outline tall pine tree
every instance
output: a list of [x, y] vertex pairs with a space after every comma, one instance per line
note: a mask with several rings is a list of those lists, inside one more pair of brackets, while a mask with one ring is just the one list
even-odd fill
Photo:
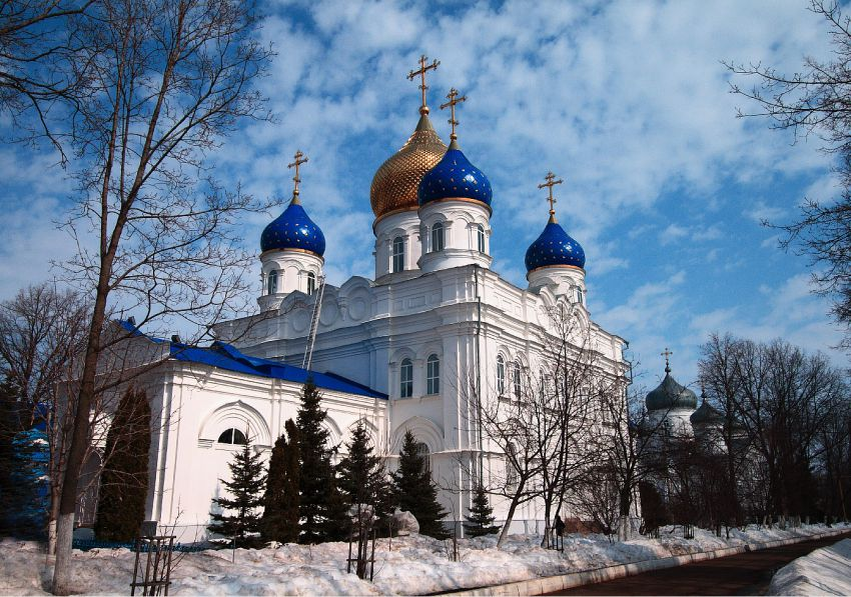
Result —
[[482, 485], [478, 485], [474, 492], [469, 516], [465, 516], [465, 522], [463, 524], [466, 534], [471, 537], [476, 537], [491, 534], [496, 534], [502, 527], [493, 525], [495, 518], [493, 515], [493, 509], [489, 503], [488, 496]]
[[297, 415], [300, 467], [300, 496], [299, 511], [301, 522], [299, 542], [307, 544], [347, 538], [349, 524], [344, 501], [336, 485], [335, 473], [332, 461], [333, 449], [328, 445], [329, 433], [322, 425], [327, 413], [320, 408], [321, 395], [312, 380], [308, 380], [303, 388], [301, 396], [301, 405]]
[[211, 513], [212, 523], [207, 527], [210, 532], [221, 535], [235, 542], [236, 547], [255, 547], [260, 544], [259, 534], [261, 527], [260, 523], [261, 517], [257, 510], [263, 507], [266, 478], [261, 453], [252, 453], [250, 435], [246, 429], [246, 441], [241, 451], [234, 454], [233, 462], [229, 463], [231, 474], [231, 481], [220, 480], [232, 497], [213, 498], [213, 502], [224, 510], [219, 513]]
[[447, 515], [436, 499], [437, 489], [426, 466], [424, 457], [418, 453], [416, 439], [411, 432], [407, 431], [405, 435], [398, 468], [393, 474], [397, 498], [400, 509], [410, 511], [418, 521], [420, 528], [420, 533], [440, 539], [444, 539], [450, 536], [446, 531], [440, 521]]
[[299, 510], [300, 498], [299, 494], [300, 474], [299, 462], [300, 458], [298, 429], [292, 419], [288, 419], [285, 424], [285, 434], [277, 440], [271, 455], [264, 501], [265, 508], [261, 524], [262, 537], [267, 541], [277, 541], [283, 543], [297, 542], [299, 537]]
[[44, 465], [45, 454], [38, 444], [44, 434], [31, 427], [32, 413], [27, 412], [18, 387], [7, 378], [0, 385], [0, 536], [8, 535], [23, 538], [40, 538], [45, 530], [46, 508], [39, 490], [47, 471]]
[[146, 394], [143, 390], [130, 387], [121, 398], [107, 436], [105, 451], [105, 466], [101, 475], [95, 532], [100, 539], [114, 541], [131, 541], [137, 536], [144, 517], [148, 486], [151, 412]]
[[395, 495], [380, 457], [373, 454], [373, 446], [362, 418], [357, 423], [348, 446], [348, 455], [338, 464], [338, 484], [348, 504], [353, 505], [360, 504], [372, 506], [375, 514], [379, 520], [386, 520], [393, 512], [395, 505]]

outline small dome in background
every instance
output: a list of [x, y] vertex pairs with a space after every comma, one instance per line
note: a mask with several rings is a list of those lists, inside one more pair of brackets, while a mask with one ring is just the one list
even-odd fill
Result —
[[675, 409], [695, 409], [697, 406], [697, 397], [695, 393], [681, 385], [670, 375], [670, 368], [666, 366], [666, 374], [659, 386], [647, 394], [646, 399], [646, 406], [648, 411], [661, 411]]
[[690, 421], [694, 427], [695, 426], [723, 423], [725, 418], [723, 414], [709, 404], [706, 400], [705, 394], [702, 394], [701, 405], [690, 417]]

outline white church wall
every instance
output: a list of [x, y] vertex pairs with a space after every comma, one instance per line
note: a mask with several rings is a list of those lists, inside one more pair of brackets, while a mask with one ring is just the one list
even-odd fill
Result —
[[[233, 373], [203, 365], [175, 364], [165, 381], [161, 402], [166, 411], [171, 410], [171, 420], [156, 443], [157, 470], [151, 483], [148, 515], [166, 527], [175, 526], [181, 542], [205, 538], [213, 499], [225, 490], [219, 479], [229, 479], [229, 463], [242, 446], [218, 443], [219, 434], [228, 429], [248, 430], [256, 450], [268, 461], [272, 446], [283, 430], [284, 421], [297, 416], [301, 384]], [[323, 397], [323, 406], [330, 412], [326, 424], [333, 444], [341, 444], [348, 440], [350, 431], [360, 417], [364, 417], [380, 443], [386, 424], [386, 401], [319, 389]]]

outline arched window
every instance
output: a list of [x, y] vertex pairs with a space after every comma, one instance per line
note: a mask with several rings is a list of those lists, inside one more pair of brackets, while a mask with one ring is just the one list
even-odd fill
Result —
[[267, 294], [274, 294], [277, 292], [278, 284], [278, 274], [277, 270], [273, 270], [269, 272], [267, 282]]
[[413, 396], [413, 364], [410, 358], [406, 358], [401, 362], [400, 373], [400, 398], [406, 398]]
[[521, 381], [521, 367], [519, 361], [515, 361], [513, 365], [512, 378], [514, 394], [516, 398], [520, 398], [522, 390]]
[[405, 267], [405, 242], [403, 237], [399, 236], [394, 238], [392, 246], [392, 272], [394, 273], [404, 271]]
[[219, 443], [225, 444], [242, 445], [246, 445], [246, 438], [243, 432], [235, 428], [231, 428], [223, 432], [222, 432], [217, 441]]
[[418, 442], [415, 444], [416, 450], [416, 454], [423, 459], [423, 470], [430, 473], [431, 469], [430, 456], [430, 452], [427, 445], [422, 442]]
[[431, 238], [432, 252], [438, 252], [444, 250], [444, 226], [442, 222], [437, 222], [432, 226]]
[[497, 391], [500, 396], [504, 394], [505, 388], [505, 362], [503, 357], [501, 354], [497, 356]]
[[579, 304], [584, 304], [585, 299], [583, 291], [580, 287], [576, 287], [576, 299]]
[[426, 374], [427, 388], [427, 394], [436, 394], [440, 393], [440, 362], [438, 356], [435, 354], [431, 354], [427, 360], [427, 370]]
[[481, 253], [485, 253], [485, 234], [484, 227], [480, 224], [475, 225], [475, 234], [477, 241], [477, 250]]
[[307, 277], [307, 295], [311, 295], [315, 292], [316, 288], [316, 275], [312, 272], [308, 272]]

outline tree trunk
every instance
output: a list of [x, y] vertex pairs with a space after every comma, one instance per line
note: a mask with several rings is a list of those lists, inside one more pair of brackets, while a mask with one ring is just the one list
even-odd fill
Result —
[[89, 440], [90, 424], [89, 415], [95, 391], [95, 382], [100, 346], [100, 335], [103, 328], [108, 290], [108, 273], [111, 269], [111, 259], [115, 250], [103, 257], [97, 294], [93, 311], [76, 411], [73, 415], [74, 427], [63, 479], [57, 524], [56, 545], [56, 554], [52, 590], [55, 595], [68, 595], [71, 590], [71, 572], [70, 568], [75, 514], [76, 512], [78, 482]]
[[510, 505], [506, 520], [501, 531], [497, 544], [497, 548], [501, 548], [504, 544], [506, 540], [509, 533], [509, 528], [513, 520], [513, 517], [516, 510], [517, 505], [515, 501], [512, 501]]

